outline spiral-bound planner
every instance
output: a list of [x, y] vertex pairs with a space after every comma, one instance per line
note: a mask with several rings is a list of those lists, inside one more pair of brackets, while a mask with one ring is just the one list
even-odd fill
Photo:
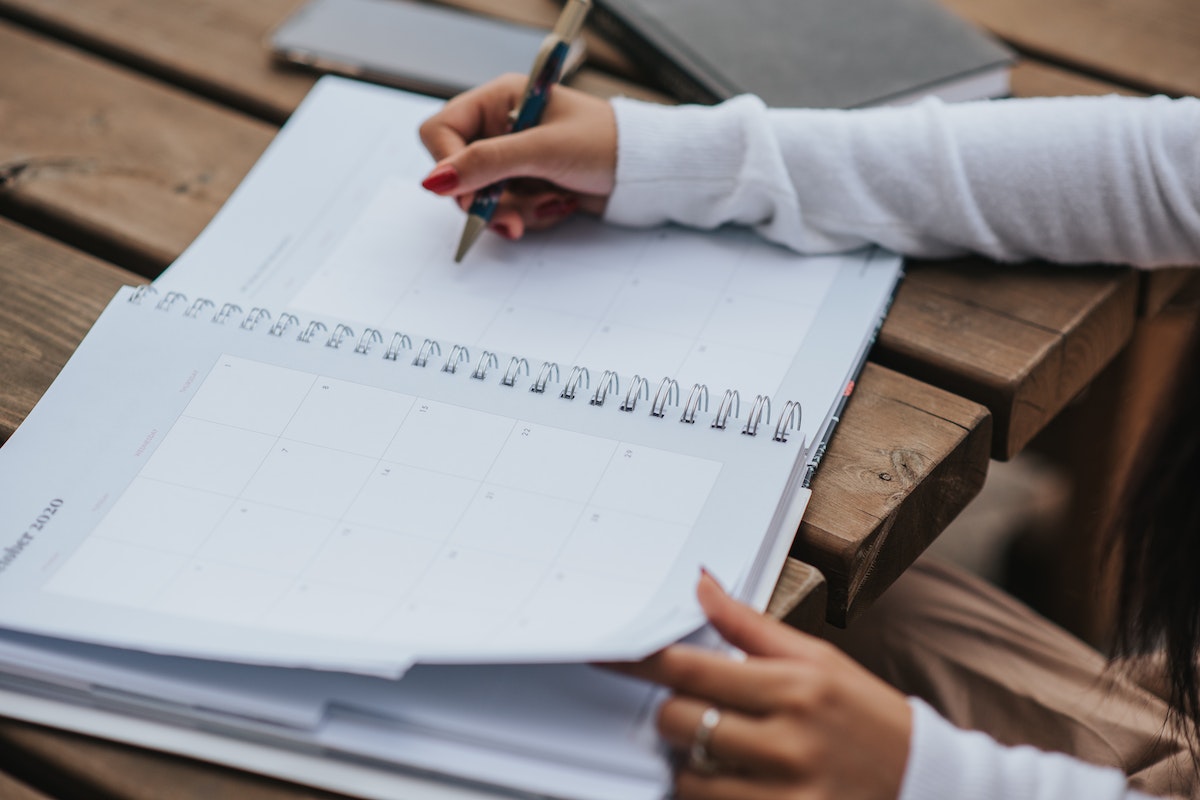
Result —
[[[689, 597], [697, 569], [703, 565], [732, 585], [755, 582], [782, 531], [777, 517], [798, 484], [809, 448], [798, 430], [803, 411], [798, 401], [759, 394], [743, 403], [736, 388], [716, 391], [699, 382], [682, 388], [670, 375], [651, 379], [606, 370], [593, 378], [588, 368], [326, 318], [321, 320], [143, 285], [116, 297], [41, 403], [3, 452], [0, 473], [26, 500], [9, 527], [29, 518], [0, 575], [0, 607], [0, 622], [30, 632], [155, 651], [263, 663], [311, 665], [365, 672], [400, 670], [412, 662], [520, 662], [635, 657], [685, 635], [702, 621]], [[25, 450], [63, 468], [30, 471]]]
[[[516, 243], [485, 237], [461, 266], [451, 260], [462, 218], [458, 207], [415, 188], [429, 164], [413, 134], [433, 102], [397, 91], [324, 78], [208, 228], [157, 282], [118, 293], [35, 410], [0, 452], [0, 680], [108, 709], [189, 724], [282, 747], [322, 751], [551, 797], [659, 797], [669, 777], [653, 738], [650, 691], [579, 666], [579, 662], [636, 658], [695, 632], [704, 622], [693, 593], [700, 566], [748, 602], [764, 604], [805, 509], [809, 479], [899, 279], [899, 259], [879, 250], [800, 258], [745, 231], [631, 230], [582, 219]], [[229, 760], [220, 742], [158, 732], [130, 739]], [[477, 694], [491, 676], [516, 693], [502, 701]], [[395, 677], [416, 664], [400, 693], [368, 676]], [[349, 674], [322, 679], [297, 666]], [[293, 764], [277, 774], [318, 774]]]

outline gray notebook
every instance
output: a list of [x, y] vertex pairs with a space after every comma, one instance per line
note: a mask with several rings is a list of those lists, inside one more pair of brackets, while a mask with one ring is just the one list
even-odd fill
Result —
[[1011, 52], [933, 0], [631, 0], [597, 0], [591, 23], [621, 48], [666, 90], [682, 101], [712, 103], [749, 91], [775, 107], [853, 107], [900, 103], [931, 94], [953, 101], [1007, 95]]

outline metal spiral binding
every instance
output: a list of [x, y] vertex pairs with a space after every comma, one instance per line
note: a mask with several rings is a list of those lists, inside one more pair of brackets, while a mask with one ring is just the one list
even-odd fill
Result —
[[182, 293], [174, 291], [169, 291], [156, 305], [156, 309], [165, 311], [170, 310], [171, 306], [177, 301], [187, 302], [187, 297]]
[[678, 384], [676, 380], [669, 378], [665, 378], [661, 381], [651, 404], [650, 416], [661, 418], [666, 416], [666, 412], [665, 408], [667, 403], [672, 401], [669, 399], [674, 396], [674, 404], [678, 405], [680, 392]]
[[184, 317], [197, 318], [206, 308], [215, 307], [215, 303], [207, 298], [197, 298], [184, 313]]
[[553, 362], [543, 362], [537, 378], [531, 386], [529, 391], [540, 394], [545, 392], [546, 385], [551, 376], [555, 382], [559, 382], [559, 372], [558, 365]]
[[479, 380], [485, 380], [487, 371], [490, 368], [494, 369], [498, 368], [498, 358], [494, 353], [485, 350], [482, 353], [470, 377]]
[[364, 329], [363, 333], [355, 347], [353, 352], [365, 355], [369, 354], [372, 344], [382, 343], [382, 333], [377, 329], [368, 327]]
[[619, 392], [619, 379], [617, 373], [607, 370], [603, 374], [599, 384], [590, 401], [590, 405], [599, 406], [603, 405], [610, 390], [615, 394]]
[[136, 287], [129, 297], [128, 302], [136, 305], [140, 305], [142, 301], [147, 295], [156, 294], [158, 293], [156, 288], [148, 284], [144, 284]]
[[233, 314], [242, 314], [242, 308], [235, 304], [226, 302], [213, 318], [213, 322], [217, 324], [224, 324]]
[[460, 362], [464, 361], [469, 362], [470, 357], [467, 348], [455, 344], [452, 348], [448, 357], [442, 368], [442, 372], [454, 374]]
[[[649, 382], [640, 375], [634, 375], [617, 410], [633, 413], [641, 397], [650, 403], [649, 416], [665, 418], [668, 405], [679, 405], [681, 393], [678, 381], [668, 377], [661, 380], [651, 400]], [[774, 442], [787, 443], [790, 431], [800, 430], [802, 418], [801, 403], [789, 401], [784, 405], [771, 437]], [[694, 424], [699, 413], [709, 411], [709, 391], [706, 384], [697, 383], [692, 386], [680, 416], [681, 423]], [[771, 403], [768, 395], [756, 395], [741, 432], [754, 437], [763, 424], [770, 425]], [[715, 429], [726, 429], [730, 419], [740, 417], [740, 396], [737, 390], [726, 390], [710, 426]], [[620, 394], [620, 378], [615, 371], [605, 370], [590, 398], [589, 405], [603, 406], [610, 394]], [[590, 389], [590, 375], [587, 367], [573, 366], [559, 397], [573, 400], [579, 391]], [[544, 394], [550, 381], [560, 382], [558, 363], [545, 361], [530, 387], [531, 392]], [[496, 353], [484, 349], [468, 377], [485, 381], [490, 370], [499, 370], [499, 358]], [[521, 373], [531, 375], [529, 362], [523, 357], [513, 356], [499, 381], [500, 385], [512, 387]], [[353, 350], [356, 354], [369, 355], [373, 346], [384, 341], [383, 331], [365, 327]], [[461, 364], [471, 362], [468, 348], [454, 344], [440, 371], [454, 375]], [[441, 345], [434, 339], [425, 339], [412, 362], [414, 366], [425, 367], [431, 357], [442, 357]], [[381, 359], [398, 362], [401, 349], [413, 349], [408, 335], [396, 331]], [[255, 331], [259, 324], [272, 318], [268, 310], [256, 306], [240, 321], [239, 328], [248, 331]], [[266, 330], [269, 335], [280, 337], [294, 326], [303, 324], [295, 314], [284, 313]], [[354, 330], [339, 322], [325, 343], [328, 348], [338, 349], [347, 337], [354, 339]], [[180, 292], [166, 292], [155, 305], [156, 310], [169, 311], [178, 303], [187, 303], [188, 297]], [[328, 329], [324, 323], [311, 319], [297, 337], [298, 341], [307, 343]], [[226, 303], [212, 316], [212, 323], [223, 324], [243, 311], [236, 303]], [[217, 306], [212, 300], [197, 297], [183, 313], [184, 317], [197, 318], [208, 308]], [[142, 285], [132, 291], [127, 301], [137, 304], [158, 293], [151, 285]]]
[[245, 330], [254, 330], [258, 323], [264, 319], [270, 319], [270, 313], [261, 307], [254, 307], [242, 321], [240, 327]]
[[423, 367], [427, 365], [428, 359], [431, 355], [440, 356], [441, 352], [440, 343], [430, 339], [425, 339], [421, 347], [412, 363], [416, 366]]
[[726, 390], [719, 405], [711, 427], [717, 429], [725, 429], [731, 412], [733, 417], [739, 416], [740, 412], [740, 396], [737, 390]]
[[269, 334], [280, 338], [291, 326], [300, 324], [299, 318], [292, 314], [285, 313], [280, 316], [268, 331]]
[[695, 417], [701, 402], [703, 402], [703, 410], [707, 413], [708, 405], [708, 390], [706, 384], [696, 383], [692, 388], [679, 421], [689, 424], [695, 424]]
[[772, 437], [773, 441], [784, 443], [787, 441], [787, 429], [789, 421], [795, 418], [795, 423], [791, 427], [798, 430], [802, 420], [802, 409], [798, 402], [789, 400], [785, 404], [775, 428], [774, 433]]
[[344, 338], [348, 336], [353, 338], [354, 332], [349, 326], [339, 323], [335, 327], [333, 332], [328, 339], [325, 346], [335, 349], [339, 348]]
[[[747, 421], [741, 432], [746, 435], [755, 436], [759, 425], [761, 421], [769, 424], [770, 420], [770, 400], [768, 396], [764, 395], [757, 395], [748, 414]], [[763, 418], [764, 408], [766, 416]]]
[[326, 330], [326, 326], [322, 323], [314, 320], [309, 322], [305, 329], [298, 335], [297, 340], [306, 343], [310, 342], [314, 336]]
[[647, 400], [649, 400], [649, 384], [639, 375], [635, 375], [622, 403], [618, 409], [622, 411], [631, 412], [635, 410], [636, 403], [640, 394], [644, 394]]
[[580, 380], [583, 381], [585, 391], [590, 385], [590, 376], [587, 369], [583, 367], [575, 366], [572, 370], [565, 385], [559, 397], [570, 400], [574, 399]]
[[516, 377], [522, 366], [524, 369], [524, 373], [527, 377], [530, 371], [528, 363], [526, 359], [521, 357], [512, 357], [503, 377], [501, 379], [500, 383], [505, 386], [512, 387], [515, 383]]
[[389, 346], [383, 357], [386, 360], [390, 360], [394, 361], [398, 360], [399, 351], [402, 348], [411, 350], [411, 341], [409, 337], [402, 333], [395, 333]]

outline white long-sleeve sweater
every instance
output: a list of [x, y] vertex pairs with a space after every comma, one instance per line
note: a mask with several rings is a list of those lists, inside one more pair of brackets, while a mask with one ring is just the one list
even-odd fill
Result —
[[899, 800], [1134, 800], [1147, 800], [1147, 796], [1127, 788], [1125, 776], [1119, 770], [1097, 767], [1060, 754], [1043, 752], [1031, 747], [1004, 747], [983, 733], [957, 729], [920, 700], [910, 697], [909, 704], [913, 714], [913, 733]]
[[[715, 108], [658, 106], [614, 99], [618, 136], [616, 184], [605, 213], [608, 220], [627, 225], [654, 225], [669, 221], [702, 228], [731, 223], [755, 226], [764, 236], [804, 253], [842, 252], [871, 242], [907, 255], [934, 257], [976, 252], [1004, 261], [1040, 259], [1069, 263], [1122, 263], [1143, 266], [1200, 265], [1200, 100], [1111, 96], [944, 104], [932, 99], [909, 107], [855, 111], [769, 110], [755, 97], [740, 97]], [[1095, 800], [1144, 797], [1127, 788], [1123, 774], [1029, 748], [1008, 748], [979, 733], [958, 730], [914, 698], [913, 736], [900, 800], [1044, 800], [1085, 797]]]
[[852, 111], [770, 110], [748, 95], [714, 108], [690, 106], [668, 108], [621, 99], [613, 100], [619, 134], [616, 182], [605, 217], [620, 224], [655, 225], [669, 220], [704, 228], [731, 222], [755, 226], [764, 236], [804, 253], [836, 252], [873, 242], [903, 254], [932, 257], [978, 252], [1003, 261], [1039, 259], [1078, 263], [1120, 263], [1144, 266], [1200, 264], [1200, 99], [1104, 97], [1054, 98], [951, 104], [928, 100], [913, 106]]

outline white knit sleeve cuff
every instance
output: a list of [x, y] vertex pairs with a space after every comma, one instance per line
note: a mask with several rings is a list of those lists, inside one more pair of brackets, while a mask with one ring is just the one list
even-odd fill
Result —
[[908, 698], [913, 714], [913, 729], [908, 760], [899, 800], [1052, 800], [1069, 797], [1096, 800], [1128, 800], [1145, 797], [1128, 789], [1125, 776], [1118, 770], [1094, 766], [1057, 753], [1047, 753], [1028, 746], [1005, 747], [983, 733], [958, 729], [920, 700]]
[[604, 217], [610, 222], [635, 226], [651, 226], [671, 221], [707, 228], [725, 221], [714, 214], [722, 198], [734, 192], [746, 158], [745, 115], [759, 113], [764, 107], [760, 99], [744, 95], [717, 106], [666, 106], [622, 98], [612, 99], [618, 138], [615, 184]]

